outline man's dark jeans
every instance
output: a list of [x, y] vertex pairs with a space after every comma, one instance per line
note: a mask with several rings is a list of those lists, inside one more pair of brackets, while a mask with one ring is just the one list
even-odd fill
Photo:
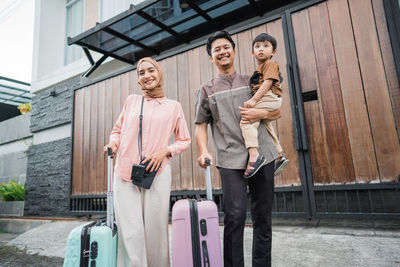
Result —
[[221, 176], [224, 207], [224, 267], [239, 267], [244, 266], [243, 245], [244, 226], [246, 217], [247, 203], [247, 186], [248, 184], [251, 200], [251, 212], [253, 224], [253, 234], [252, 267], [262, 267], [271, 266], [271, 248], [272, 242], [271, 217], [274, 188], [274, 161], [262, 167], [253, 177], [247, 180], [243, 178], [244, 170], [238, 170], [219, 168]]

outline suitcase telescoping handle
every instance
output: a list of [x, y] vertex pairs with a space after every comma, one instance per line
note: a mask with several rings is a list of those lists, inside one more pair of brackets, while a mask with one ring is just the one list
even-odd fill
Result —
[[206, 158], [205, 160], [206, 166], [207, 164], [205, 173], [206, 181], [206, 185], [207, 199], [209, 200], [213, 200], [212, 195], [212, 189], [211, 174], [210, 159]]
[[107, 220], [106, 222], [107, 226], [114, 230], [114, 222], [113, 201], [113, 184], [112, 180], [113, 176], [113, 154], [112, 149], [108, 147], [107, 149], [108, 163], [108, 180], [107, 203]]

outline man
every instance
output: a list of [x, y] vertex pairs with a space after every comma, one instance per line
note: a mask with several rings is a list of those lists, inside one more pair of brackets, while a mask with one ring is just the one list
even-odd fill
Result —
[[264, 119], [274, 120], [280, 117], [280, 110], [270, 112], [260, 109], [243, 108], [243, 103], [252, 97], [248, 77], [237, 74], [234, 67], [235, 45], [228, 32], [218, 31], [207, 40], [207, 51], [211, 60], [218, 70], [218, 76], [201, 86], [197, 94], [195, 122], [196, 126], [196, 139], [200, 152], [198, 162], [201, 167], [205, 167], [205, 159], [209, 158], [214, 163], [212, 156], [207, 149], [207, 125], [210, 124], [216, 150], [216, 160], [215, 164], [219, 170], [221, 176], [224, 205], [224, 266], [244, 266], [243, 249], [243, 238], [247, 207], [247, 187], [248, 185], [251, 198], [251, 210], [253, 225], [253, 253], [252, 266], [271, 266], [271, 242], [272, 238], [271, 225], [271, 215], [274, 186], [274, 160], [278, 155], [274, 145], [265, 127], [259, 127], [258, 131], [259, 141], [259, 151], [266, 159], [266, 164], [254, 176], [247, 180], [243, 176], [247, 165], [248, 155], [239, 125], [241, 120], [245, 123], [251, 123], [257, 120]]

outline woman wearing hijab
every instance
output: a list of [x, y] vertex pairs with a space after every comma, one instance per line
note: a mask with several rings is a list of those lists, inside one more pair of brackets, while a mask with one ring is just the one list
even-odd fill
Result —
[[[131, 95], [126, 99], [121, 113], [112, 130], [109, 144], [105, 146], [104, 151], [109, 146], [116, 155], [116, 160], [114, 180], [114, 199], [115, 215], [118, 228], [118, 266], [152, 266], [156, 267], [163, 266], [169, 266], [168, 220], [170, 191], [171, 187], [171, 173], [170, 158], [186, 150], [190, 144], [190, 136], [180, 103], [166, 98], [162, 87], [163, 83], [163, 74], [157, 62], [151, 58], [142, 58], [137, 65], [138, 82], [144, 95]], [[141, 163], [150, 162], [147, 167], [148, 171], [158, 170], [150, 189], [145, 189], [134, 185], [131, 181], [131, 175], [132, 165], [140, 163], [140, 155], [138, 147], [139, 118], [143, 97], [142, 144], [142, 155], [146, 160]], [[174, 133], [176, 141], [169, 146], [169, 141]]]

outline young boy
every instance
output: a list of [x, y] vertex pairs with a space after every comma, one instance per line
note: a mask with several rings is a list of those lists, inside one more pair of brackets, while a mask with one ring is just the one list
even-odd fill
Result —
[[[264, 109], [268, 111], [272, 111], [280, 108], [282, 103], [281, 95], [282, 89], [280, 85], [280, 76], [279, 67], [277, 63], [271, 60], [272, 56], [276, 53], [277, 42], [273, 37], [265, 33], [261, 33], [253, 40], [252, 47], [252, 52], [258, 63], [258, 67], [250, 79], [250, 85], [253, 92], [253, 97], [244, 103], [244, 107]], [[265, 163], [265, 158], [258, 153], [258, 128], [261, 121], [257, 121], [251, 124], [240, 124], [244, 140], [249, 153], [249, 159], [247, 168], [244, 177], [249, 178], [253, 176]], [[279, 175], [286, 167], [289, 162], [289, 160], [283, 156], [283, 150], [272, 126], [272, 122], [268, 120], [263, 120], [268, 132], [272, 139], [276, 148], [279, 153], [279, 157], [275, 162], [275, 170], [274, 175]]]

